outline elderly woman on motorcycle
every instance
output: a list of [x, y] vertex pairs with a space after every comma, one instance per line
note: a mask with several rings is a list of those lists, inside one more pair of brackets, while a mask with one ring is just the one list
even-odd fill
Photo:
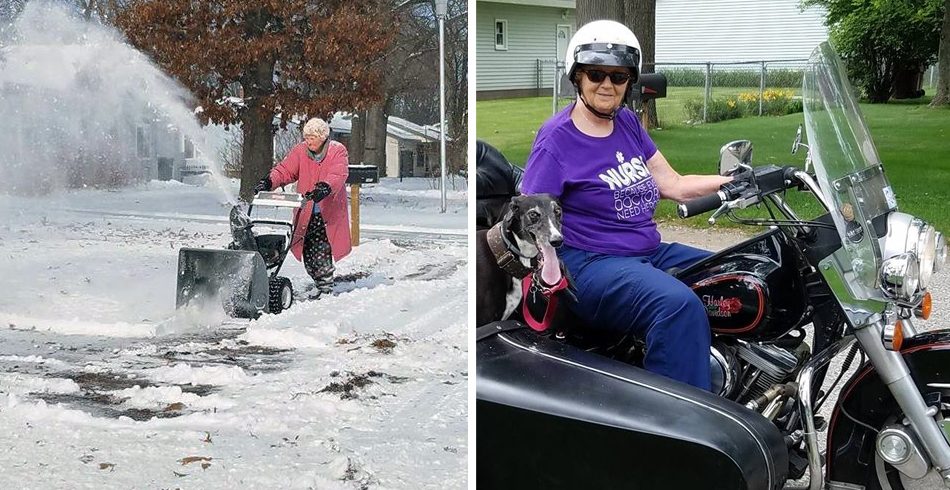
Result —
[[345, 185], [348, 175], [348, 152], [343, 144], [329, 139], [329, 126], [323, 119], [312, 118], [303, 127], [304, 141], [293, 148], [254, 188], [255, 193], [297, 182], [297, 190], [306, 200], [303, 206], [295, 211], [294, 218], [295, 225], [291, 251], [296, 258], [303, 261], [306, 270], [315, 283], [310, 296], [314, 297], [331, 292], [335, 263], [351, 252], [349, 220]]
[[660, 198], [683, 201], [713, 193], [731, 177], [691, 175], [680, 175], [667, 162], [632, 111], [623, 105], [641, 70], [641, 50], [637, 38], [627, 27], [614, 21], [602, 20], [583, 25], [574, 35], [567, 49], [566, 71], [578, 94], [575, 102], [548, 120], [539, 130], [527, 162], [521, 189], [524, 194], [549, 193], [559, 198], [563, 209], [564, 246], [558, 253], [576, 282], [578, 303], [570, 306], [590, 327], [633, 334], [646, 341], [645, 369], [704, 389], [710, 390], [710, 328], [704, 305], [689, 287], [664, 271], [689, 266], [710, 253], [677, 243], [662, 243], [653, 215]]

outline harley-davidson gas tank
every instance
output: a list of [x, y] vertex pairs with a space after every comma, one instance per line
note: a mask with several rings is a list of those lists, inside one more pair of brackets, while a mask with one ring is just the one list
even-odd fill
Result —
[[720, 252], [678, 273], [677, 277], [690, 286], [705, 305], [711, 328], [716, 334], [733, 336], [750, 340], [774, 339], [787, 333], [801, 321], [806, 305], [804, 289], [792, 248], [786, 243], [784, 235], [778, 229], [772, 229], [756, 237]]

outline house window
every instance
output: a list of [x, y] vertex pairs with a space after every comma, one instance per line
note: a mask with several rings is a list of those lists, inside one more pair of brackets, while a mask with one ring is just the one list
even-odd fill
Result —
[[137, 156], [140, 158], [148, 158], [150, 155], [150, 151], [147, 131], [144, 126], [138, 126], [136, 129], [136, 140]]
[[495, 19], [495, 29], [494, 33], [495, 39], [495, 50], [508, 50], [508, 37], [507, 20], [503, 20]]
[[195, 149], [194, 144], [188, 137], [183, 137], [183, 151], [185, 159], [190, 159], [195, 158]]

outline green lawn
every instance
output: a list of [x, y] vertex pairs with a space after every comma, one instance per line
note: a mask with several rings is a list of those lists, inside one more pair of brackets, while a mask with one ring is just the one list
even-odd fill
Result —
[[[916, 215], [932, 223], [940, 230], [950, 233], [950, 110], [928, 108], [929, 97], [916, 101], [893, 102], [885, 105], [861, 104], [862, 109], [902, 211]], [[726, 142], [738, 139], [750, 139], [755, 146], [755, 164], [803, 165], [804, 151], [792, 156], [789, 149], [799, 123], [803, 123], [802, 113], [779, 117], [750, 117], [711, 124], [692, 126], [683, 125], [683, 101], [690, 97], [700, 97], [702, 88], [671, 88], [667, 99], [658, 99], [658, 110], [662, 129], [652, 131], [651, 135], [665, 156], [680, 173], [715, 173], [717, 166], [719, 148]], [[476, 136], [494, 145], [514, 163], [523, 165], [531, 148], [537, 128], [551, 115], [551, 98], [537, 98], [479, 101], [476, 105]], [[820, 208], [809, 195], [789, 192], [789, 201], [804, 218], [818, 214]], [[676, 220], [673, 203], [664, 200], [657, 213], [657, 220]], [[714, 97], [752, 90], [715, 88]], [[707, 226], [702, 218], [693, 218], [686, 223]], [[765, 216], [765, 212], [747, 211], [751, 215]]]

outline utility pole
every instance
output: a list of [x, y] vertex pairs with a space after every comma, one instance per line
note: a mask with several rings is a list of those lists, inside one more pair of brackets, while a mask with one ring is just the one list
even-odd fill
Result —
[[440, 53], [439, 57], [440, 79], [440, 149], [441, 171], [441, 207], [440, 212], [446, 213], [446, 148], [445, 133], [446, 129], [445, 108], [445, 90], [444, 81], [445, 77], [444, 68], [445, 64], [444, 59], [444, 23], [447, 11], [447, 0], [435, 0], [435, 13], [438, 20], [439, 28], [439, 45]]

